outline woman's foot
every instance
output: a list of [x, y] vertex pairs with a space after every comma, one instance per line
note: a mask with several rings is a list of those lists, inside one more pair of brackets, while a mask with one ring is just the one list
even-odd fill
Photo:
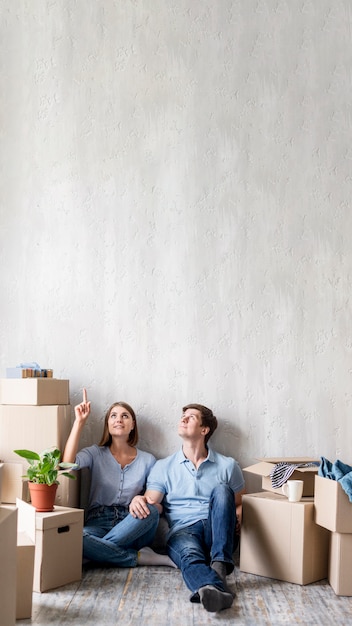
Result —
[[175, 564], [168, 555], [165, 555], [154, 552], [150, 547], [143, 547], [138, 552], [138, 556], [137, 565], [140, 566], [159, 566], [159, 565], [172, 567], [177, 568]]

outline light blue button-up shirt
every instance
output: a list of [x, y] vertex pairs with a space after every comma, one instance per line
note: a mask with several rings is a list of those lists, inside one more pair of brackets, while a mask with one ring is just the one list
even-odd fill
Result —
[[89, 468], [91, 472], [91, 481], [89, 499], [89, 509], [103, 505], [107, 506], [116, 505], [127, 507], [132, 499], [135, 495], [144, 493], [147, 476], [155, 461], [155, 457], [150, 453], [137, 449], [137, 455], [134, 460], [123, 468], [113, 456], [108, 446], [99, 446], [95, 444], [91, 446], [83, 449], [77, 454], [75, 461], [81, 468]]
[[169, 536], [181, 528], [193, 524], [199, 520], [208, 518], [209, 501], [212, 490], [219, 484], [229, 485], [235, 494], [243, 489], [245, 485], [243, 475], [238, 463], [231, 457], [227, 457], [209, 449], [207, 458], [201, 464], [198, 469], [184, 455], [182, 449], [176, 453], [164, 459], [157, 461], [150, 472], [147, 482], [147, 489], [158, 491], [164, 495], [163, 504], [165, 513], [170, 529]]

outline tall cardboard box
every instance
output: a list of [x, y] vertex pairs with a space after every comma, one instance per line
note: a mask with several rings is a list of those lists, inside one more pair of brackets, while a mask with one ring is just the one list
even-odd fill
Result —
[[[282, 494], [282, 488], [273, 488], [270, 474], [278, 463], [283, 462], [296, 465], [303, 464], [314, 463], [314, 466], [304, 467], [297, 467], [289, 478], [292, 480], [302, 480], [304, 484], [303, 487], [303, 497], [310, 497], [314, 495], [315, 477], [318, 471], [319, 465], [319, 460], [308, 457], [276, 457], [274, 458], [260, 458], [256, 464], [247, 467], [243, 469], [244, 474], [261, 479], [261, 486], [263, 490], [272, 492]], [[246, 484], [248, 482], [246, 477]]]
[[0, 460], [5, 461], [22, 462], [25, 470], [28, 466], [27, 462], [14, 453], [14, 449], [27, 449], [39, 452], [49, 447], [56, 446], [62, 451], [71, 429], [71, 405], [32, 406], [10, 405], [0, 405]]
[[329, 532], [314, 523], [314, 505], [313, 498], [309, 498], [293, 503], [288, 501], [286, 497], [269, 492], [261, 492], [243, 496], [243, 514], [241, 534], [240, 569], [245, 572], [303, 585], [327, 578], [328, 568]]
[[50, 378], [30, 378], [18, 379], [6, 378], [0, 380], [0, 404], [7, 405], [66, 405], [70, 403], [69, 394], [69, 381], [65, 380]]
[[[22, 463], [24, 475], [28, 467], [28, 462], [14, 453], [14, 449], [29, 449], [38, 452], [54, 446], [63, 451], [71, 429], [71, 405], [52, 405], [44, 406], [0, 405], [0, 458], [8, 462]], [[75, 481], [63, 478], [60, 482], [55, 502], [60, 506], [79, 507], [79, 480]], [[23, 492], [23, 499], [28, 499], [28, 497]]]
[[77, 509], [55, 506], [54, 511], [49, 513], [36, 513], [35, 552], [33, 591], [41, 592], [68, 584], [81, 579], [82, 573], [83, 514], [83, 509]]
[[352, 554], [352, 534], [332, 532], [331, 535], [330, 551], [329, 568], [329, 572], [328, 576], [329, 582], [336, 595], [348, 596], [352, 596], [352, 578], [351, 574]]
[[352, 504], [339, 482], [325, 477], [315, 476], [315, 493], [314, 497], [315, 513], [315, 520], [317, 524], [333, 532], [342, 533], [352, 533]]
[[16, 555], [17, 533], [17, 509], [11, 510], [0, 506], [0, 626], [14, 626], [16, 618]]

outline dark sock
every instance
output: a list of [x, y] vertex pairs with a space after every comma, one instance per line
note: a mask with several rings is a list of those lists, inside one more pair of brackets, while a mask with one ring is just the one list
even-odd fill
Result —
[[222, 581], [223, 582], [224, 588], [227, 593], [231, 593], [233, 596], [235, 595], [229, 588], [227, 584], [226, 578], [227, 574], [227, 566], [225, 562], [215, 561], [211, 564], [211, 567], [216, 573]]
[[227, 608], [230, 608], [233, 602], [233, 598], [231, 594], [226, 592], [221, 591], [215, 587], [211, 585], [207, 585], [200, 588], [199, 591], [200, 600], [204, 607], [208, 612], [217, 612]]

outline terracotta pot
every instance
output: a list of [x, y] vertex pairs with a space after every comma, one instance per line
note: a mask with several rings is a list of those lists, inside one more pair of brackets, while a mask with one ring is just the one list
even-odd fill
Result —
[[49, 512], [53, 511], [55, 498], [58, 485], [56, 484], [51, 485], [32, 483], [34, 482], [29, 482], [28, 484], [31, 497], [31, 502], [38, 512]]

